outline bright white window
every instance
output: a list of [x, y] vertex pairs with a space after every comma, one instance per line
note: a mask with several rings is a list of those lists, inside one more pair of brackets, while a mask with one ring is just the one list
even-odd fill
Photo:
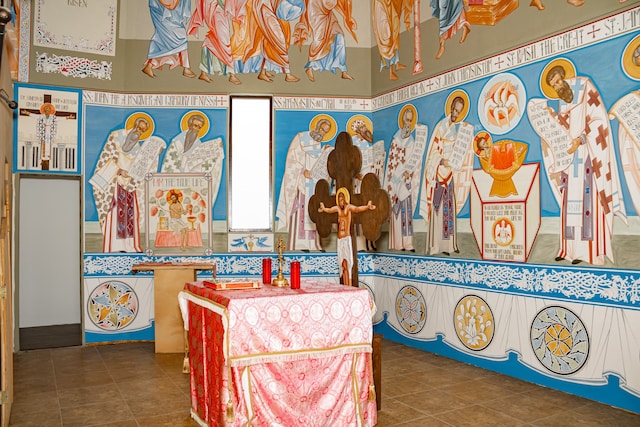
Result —
[[272, 101], [271, 97], [251, 96], [230, 96], [230, 110], [229, 177], [229, 231], [272, 231], [272, 182], [271, 177]]

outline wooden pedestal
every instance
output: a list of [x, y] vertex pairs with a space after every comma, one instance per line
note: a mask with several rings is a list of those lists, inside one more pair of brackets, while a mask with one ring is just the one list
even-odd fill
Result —
[[185, 348], [184, 337], [184, 326], [178, 302], [178, 293], [184, 289], [185, 283], [196, 281], [197, 270], [215, 270], [215, 264], [196, 264], [182, 263], [178, 264], [152, 263], [134, 265], [132, 269], [134, 273], [138, 271], [154, 271], [154, 308], [155, 330], [155, 353], [183, 353]]

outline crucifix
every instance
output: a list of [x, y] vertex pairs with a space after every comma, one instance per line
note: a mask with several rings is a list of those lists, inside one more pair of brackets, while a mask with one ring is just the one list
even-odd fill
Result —
[[76, 112], [71, 112], [57, 111], [53, 103], [51, 94], [44, 94], [42, 103], [39, 109], [20, 108], [19, 115], [28, 116], [35, 114], [39, 115], [36, 126], [36, 132], [40, 145], [40, 154], [41, 160], [40, 165], [42, 170], [49, 170], [51, 157], [52, 146], [56, 136], [57, 127], [56, 123], [57, 117], [64, 117], [67, 119], [76, 119]]
[[[327, 166], [329, 176], [335, 180], [337, 190], [334, 195], [330, 194], [330, 184], [324, 179], [317, 182], [314, 194], [310, 199], [308, 205], [308, 211], [310, 218], [316, 225], [317, 231], [321, 237], [326, 237], [330, 234], [333, 224], [338, 223], [338, 259], [343, 261], [339, 263], [340, 275], [340, 282], [346, 285], [358, 286], [357, 247], [355, 241], [354, 225], [356, 217], [361, 226], [366, 239], [374, 241], [379, 238], [382, 224], [389, 220], [390, 210], [390, 202], [388, 193], [380, 187], [380, 183], [376, 175], [372, 173], [366, 174], [362, 181], [360, 194], [353, 194], [353, 179], [360, 171], [362, 163], [362, 155], [358, 147], [353, 145], [350, 133], [342, 132], [337, 136], [334, 150], [328, 155]], [[345, 270], [344, 262], [345, 257], [352, 261], [350, 267]], [[345, 254], [344, 250], [350, 250], [350, 254]]]

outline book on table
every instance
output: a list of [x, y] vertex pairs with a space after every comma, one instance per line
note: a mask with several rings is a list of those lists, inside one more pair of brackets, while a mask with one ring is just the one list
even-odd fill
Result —
[[259, 280], [244, 278], [233, 278], [231, 279], [223, 279], [205, 280], [204, 283], [205, 286], [218, 290], [228, 290], [251, 289], [257, 289], [261, 288], [261, 283]]

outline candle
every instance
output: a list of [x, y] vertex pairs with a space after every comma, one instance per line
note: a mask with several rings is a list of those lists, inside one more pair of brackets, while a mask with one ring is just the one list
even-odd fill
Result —
[[271, 284], [272, 269], [271, 258], [263, 258], [262, 263], [262, 280], [264, 284]]
[[291, 279], [290, 281], [291, 289], [300, 289], [300, 262], [298, 261], [292, 261], [290, 264]]

